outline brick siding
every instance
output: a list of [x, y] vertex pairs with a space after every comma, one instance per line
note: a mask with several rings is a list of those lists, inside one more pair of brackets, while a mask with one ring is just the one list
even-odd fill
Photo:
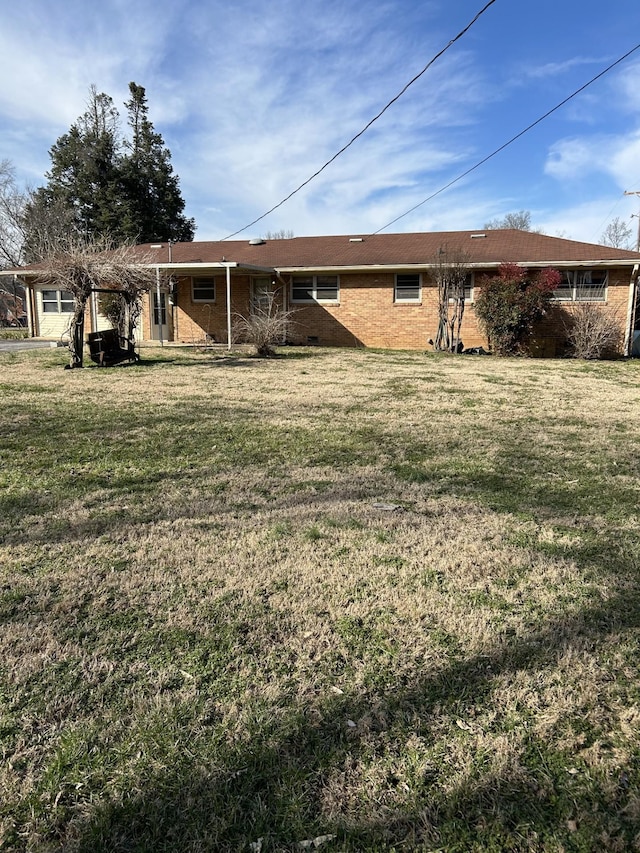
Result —
[[[290, 303], [290, 289], [287, 293], [287, 305], [294, 310], [290, 342], [297, 344], [315, 344], [329, 346], [359, 346], [401, 349], [430, 349], [429, 340], [435, 338], [438, 324], [438, 296], [436, 284], [426, 273], [422, 277], [422, 299], [420, 303], [394, 304], [394, 272], [377, 272], [340, 275], [339, 304], [322, 303], [318, 304]], [[208, 334], [217, 342], [227, 342], [226, 278], [218, 274], [216, 278], [216, 300], [210, 303], [193, 302], [190, 277], [179, 279], [177, 291], [177, 303], [173, 310], [174, 339], [187, 343], [202, 341]], [[560, 356], [566, 351], [565, 317], [572, 309], [572, 303], [554, 303], [548, 316], [538, 325], [532, 345], [533, 354], [545, 356]], [[627, 314], [629, 287], [629, 271], [625, 269], [609, 270], [607, 302], [597, 304], [614, 313], [620, 322], [622, 342]], [[487, 346], [486, 337], [478, 325], [472, 302], [467, 301], [461, 331], [461, 337], [465, 347]], [[232, 313], [245, 314], [249, 311], [251, 280], [247, 275], [236, 276], [232, 275]], [[280, 290], [289, 286], [289, 277], [278, 283]], [[145, 338], [149, 333], [149, 316], [145, 320]], [[481, 274], [476, 272], [476, 288]]]

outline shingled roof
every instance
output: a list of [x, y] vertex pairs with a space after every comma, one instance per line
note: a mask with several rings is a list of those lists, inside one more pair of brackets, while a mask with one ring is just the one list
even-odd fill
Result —
[[[178, 243], [171, 246], [171, 262], [182, 265], [234, 262], [241, 266], [254, 266], [282, 270], [384, 266], [398, 267], [431, 264], [441, 248], [451, 253], [461, 251], [468, 255], [470, 263], [479, 266], [492, 266], [508, 262], [525, 265], [610, 264], [615, 261], [628, 266], [640, 262], [640, 253], [513, 229], [388, 234], [303, 237], [260, 241], [256, 240]], [[169, 245], [165, 244], [147, 244], [137, 248], [148, 262], [166, 265], [169, 260]]]

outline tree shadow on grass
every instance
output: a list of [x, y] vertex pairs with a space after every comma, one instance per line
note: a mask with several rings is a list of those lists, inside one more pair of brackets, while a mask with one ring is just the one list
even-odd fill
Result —
[[[320, 695], [310, 699], [281, 698], [273, 704], [265, 697], [254, 697], [242, 731], [231, 737], [219, 715], [204, 713], [214, 687], [202, 684], [196, 704], [179, 719], [166, 719], [166, 732], [157, 735], [147, 765], [128, 791], [124, 783], [118, 785], [121, 795], [106, 796], [94, 806], [77, 809], [63, 800], [57, 831], [65, 850], [87, 851], [295, 851], [301, 843], [327, 835], [326, 848], [344, 851], [422, 849], [495, 851], [634, 850], [638, 829], [634, 799], [640, 784], [640, 755], [616, 778], [611, 780], [570, 753], [550, 746], [532, 730], [521, 732], [518, 754], [496, 765], [482, 751], [487, 744], [473, 722], [457, 727], [466, 706], [490, 706], [497, 679], [554, 668], [567, 650], [596, 647], [613, 634], [640, 630], [640, 591], [635, 580], [635, 564], [617, 563], [619, 591], [606, 600], [593, 600], [578, 612], [546, 621], [523, 636], [505, 637], [479, 655], [453, 651], [444, 665], [430, 666], [407, 683], [398, 678], [392, 663], [372, 673], [370, 682], [346, 689], [344, 694]], [[412, 734], [434, 749], [445, 725], [471, 758], [471, 771], [462, 775], [444, 751], [405, 780], [394, 768], [394, 759], [407, 748]], [[381, 758], [387, 775], [367, 782], [367, 767]]]
[[[166, 735], [159, 735], [141, 774], [117, 785], [120, 794], [99, 793], [97, 802], [61, 798], [49, 840], [66, 851], [265, 851], [298, 850], [300, 842], [328, 835], [321, 849], [346, 851], [408, 849], [460, 851], [554, 851], [632, 850], [637, 842], [637, 808], [633, 799], [640, 787], [640, 756], [616, 779], [608, 779], [567, 752], [551, 747], [532, 732], [523, 732], [518, 753], [499, 767], [475, 758], [470, 773], [462, 777], [443, 754], [440, 762], [422, 768], [406, 790], [394, 773], [392, 757], [403, 750], [411, 733], [435, 749], [444, 722], [464, 743], [469, 756], [481, 750], [473, 724], [455, 730], [466, 703], [490, 705], [497, 678], [554, 668], [565, 651], [596, 648], [618, 633], [640, 631], [640, 594], [637, 571], [637, 552], [630, 540], [611, 543], [592, 536], [556, 546], [558, 555], [574, 561], [578, 568], [608, 582], [609, 595], [587, 599], [581, 608], [531, 625], [527, 635], [499, 638], [480, 655], [452, 649], [446, 664], [437, 669], [425, 661], [425, 671], [406, 683], [399, 679], [392, 664], [378, 667], [369, 682], [338, 695], [298, 701], [293, 695], [274, 704], [257, 699], [251, 725], [234, 740], [218, 718], [202, 722], [211, 687], [205, 683], [179, 726], [167, 721]], [[484, 476], [457, 474], [448, 484], [460, 494], [505, 512], [519, 510], [537, 514], [565, 512], [577, 497], [566, 489], [534, 490], [515, 468], [513, 447], [505, 446], [504, 463]], [[631, 513], [632, 488], [623, 485], [603, 495], [599, 510]], [[389, 758], [388, 777], [367, 785], [367, 766], [379, 758]], [[312, 499], [329, 507], [334, 497], [328, 492]], [[590, 488], [581, 497], [583, 512], [588, 508]], [[532, 542], [526, 546], [543, 550], [549, 545]]]

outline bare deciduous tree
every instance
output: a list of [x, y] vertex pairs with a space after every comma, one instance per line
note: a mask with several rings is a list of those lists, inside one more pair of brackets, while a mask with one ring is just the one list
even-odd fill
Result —
[[271, 231], [267, 231], [263, 238], [265, 240], [271, 240], [290, 239], [294, 237], [294, 233], [292, 230], [284, 229], [280, 229], [273, 232]]
[[27, 194], [18, 189], [12, 164], [7, 159], [0, 161], [0, 266], [9, 267], [17, 267], [23, 262], [24, 234], [24, 211], [27, 198]]
[[446, 246], [440, 249], [434, 260], [433, 275], [438, 286], [438, 301], [439, 319], [437, 332], [434, 341], [435, 350], [457, 352], [461, 345], [460, 335], [465, 305], [465, 287], [469, 274], [469, 257], [465, 252], [457, 250], [448, 251]]
[[531, 213], [527, 210], [519, 210], [521, 211], [507, 213], [502, 219], [496, 218], [485, 223], [483, 227], [488, 230], [505, 229], [515, 229], [527, 231], [532, 231], [531, 218]]
[[70, 325], [70, 368], [83, 366], [84, 321], [87, 302], [93, 292], [113, 291], [127, 311], [127, 337], [133, 339], [135, 327], [140, 313], [141, 294], [156, 284], [156, 271], [145, 264], [147, 259], [133, 253], [130, 246], [113, 247], [105, 240], [67, 237], [66, 246], [40, 263], [41, 279], [51, 288], [71, 292], [74, 298], [74, 311]]
[[632, 245], [632, 229], [624, 220], [619, 217], [615, 217], [607, 226], [601, 236], [601, 243], [604, 245], [617, 248], [630, 249]]

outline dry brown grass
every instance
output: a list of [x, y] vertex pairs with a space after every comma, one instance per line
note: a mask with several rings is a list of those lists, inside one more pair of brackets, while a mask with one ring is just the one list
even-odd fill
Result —
[[14, 356], [3, 361], [5, 460], [0, 555], [0, 698], [4, 765], [0, 773], [0, 848], [28, 850], [214, 850], [295, 849], [298, 842], [330, 834], [326, 849], [523, 850], [639, 850], [640, 713], [637, 683], [638, 442], [640, 430], [637, 363], [584, 364], [352, 351], [290, 351], [272, 362], [164, 349], [139, 367], [64, 373], [53, 354]]

